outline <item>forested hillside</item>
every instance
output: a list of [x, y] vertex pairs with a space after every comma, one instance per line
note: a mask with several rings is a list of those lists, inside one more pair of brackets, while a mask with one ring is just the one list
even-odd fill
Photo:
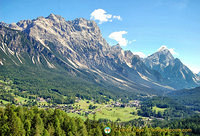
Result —
[[[36, 107], [20, 107], [22, 106], [17, 107], [13, 105], [7, 105], [6, 108], [0, 108], [0, 135], [3, 136], [61, 136], [103, 136], [107, 135], [116, 136], [146, 136], [181, 136], [186, 134], [190, 135], [194, 135], [190, 132], [194, 130], [195, 134], [200, 132], [196, 130], [199, 126], [199, 117], [196, 117], [196, 123], [191, 123], [186, 120], [180, 121], [183, 123], [189, 123], [189, 126], [185, 125], [181, 125], [176, 123], [175, 125], [170, 125], [173, 129], [167, 128], [162, 129], [158, 127], [153, 129], [151, 126], [144, 125], [143, 127], [137, 127], [129, 125], [125, 125], [121, 123], [113, 122], [102, 123], [96, 120], [94, 115], [93, 121], [88, 119], [84, 122], [82, 119], [69, 117], [64, 111], [58, 109], [52, 110], [54, 109], [39, 109]], [[111, 127], [111, 134], [105, 134], [104, 132], [105, 127]], [[173, 128], [181, 126], [182, 130], [175, 129]]]
[[168, 97], [170, 97], [174, 99], [178, 102], [184, 105], [185, 105], [190, 108], [196, 111], [199, 111], [200, 109], [200, 101], [199, 97], [196, 96], [200, 96], [200, 87], [195, 87], [197, 88], [189, 89], [185, 89], [172, 92], [171, 91], [168, 95]]

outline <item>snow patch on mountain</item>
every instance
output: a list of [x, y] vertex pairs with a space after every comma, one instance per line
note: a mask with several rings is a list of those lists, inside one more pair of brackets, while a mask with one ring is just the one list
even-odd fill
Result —
[[32, 61], [34, 65], [35, 63], [34, 56], [32, 56]]
[[15, 54], [14, 51], [13, 51], [9, 48], [7, 48], [10, 54], [13, 55]]
[[3, 62], [0, 58], [0, 65], [3, 65]]
[[6, 45], [7, 44], [2, 42], [2, 48], [0, 45], [0, 47], [5, 54], [7, 55], [7, 52], [6, 52], [4, 44]]
[[16, 53], [16, 55], [21, 64], [23, 64], [22, 60], [20, 58], [18, 53]]
[[49, 62], [43, 54], [42, 54], [47, 63], [48, 67], [51, 68], [56, 68], [54, 65]]

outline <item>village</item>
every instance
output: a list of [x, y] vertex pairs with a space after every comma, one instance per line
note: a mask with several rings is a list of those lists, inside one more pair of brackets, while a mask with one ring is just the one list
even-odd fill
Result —
[[57, 105], [51, 104], [45, 105], [40, 103], [49, 102], [50, 100], [51, 99], [46, 99], [38, 97], [37, 100], [39, 109], [40, 108], [51, 108], [60, 109], [66, 112], [67, 113], [72, 113], [77, 114], [82, 116], [86, 116], [86, 117], [91, 114], [95, 114], [95, 113], [100, 111], [104, 108], [109, 108], [111, 109], [115, 107], [123, 108], [130, 107], [136, 107], [134, 108], [139, 109], [140, 105], [140, 101], [138, 100], [134, 100], [127, 103], [123, 103], [118, 101], [113, 101], [109, 103], [105, 104], [101, 104], [101, 106], [94, 106], [97, 104], [94, 104], [94, 100], [89, 100], [91, 101], [86, 100], [86, 102], [88, 106], [84, 106], [84, 109], [80, 102], [84, 100], [80, 99], [82, 98], [78, 98], [76, 99], [74, 104], [55, 104]]

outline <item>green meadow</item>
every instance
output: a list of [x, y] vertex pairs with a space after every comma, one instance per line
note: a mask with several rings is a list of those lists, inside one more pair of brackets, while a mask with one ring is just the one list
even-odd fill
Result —
[[[88, 119], [86, 118], [92, 119], [94, 118], [94, 114], [90, 114], [87, 116], [85, 116], [84, 111], [88, 111], [92, 111], [96, 113], [95, 115], [95, 119], [97, 120], [102, 119], [107, 119], [113, 121], [120, 121], [118, 122], [124, 121], [122, 122], [128, 121], [142, 117], [137, 115], [137, 111], [136, 107], [124, 107], [126, 108], [118, 107], [109, 107], [110, 104], [111, 106], [111, 102], [110, 102], [106, 104], [97, 104], [90, 101], [84, 100], [80, 100], [78, 103], [72, 104], [79, 109], [83, 109], [82, 110], [80, 115], [76, 113], [68, 113], [69, 116], [74, 117], [79, 117], [85, 120]], [[94, 109], [92, 110], [89, 109], [89, 106], [90, 104], [94, 106], [98, 106]], [[134, 115], [130, 113], [135, 113]]]

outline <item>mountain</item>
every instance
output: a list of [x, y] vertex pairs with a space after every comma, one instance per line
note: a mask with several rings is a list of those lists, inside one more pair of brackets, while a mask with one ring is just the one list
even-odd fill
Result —
[[178, 89], [195, 87], [199, 85], [200, 84], [200, 80], [198, 76], [195, 74], [186, 66], [177, 58], [174, 58], [170, 51], [165, 47], [163, 47], [160, 49], [155, 53], [151, 55], [144, 59], [144, 64], [145, 62], [146, 66], [161, 73], [161, 74], [164, 79], [166, 84], [173, 87], [174, 88]]
[[196, 75], [199, 75], [200, 77], [200, 72]]
[[[165, 90], [174, 89], [159, 82], [162, 81], [162, 77], [157, 71], [149, 69], [137, 55], [135, 55], [130, 51], [123, 51], [119, 45], [114, 46], [110, 46], [101, 35], [100, 29], [95, 22], [80, 18], [70, 21], [65, 21], [65, 19], [57, 15], [52, 14], [45, 18], [43, 16], [33, 20], [24, 20], [17, 23], [9, 24], [1, 23], [0, 34], [1, 55], [0, 57], [2, 68], [1, 67], [2, 73], [8, 73], [17, 78], [17, 73], [13, 70], [8, 71], [11, 66], [17, 68], [26, 67], [25, 74], [26, 76], [33, 68], [40, 69], [34, 71], [44, 71], [58, 73], [63, 73], [62, 79], [64, 75], [73, 79], [80, 78], [79, 83], [84, 80], [85, 85], [90, 84], [105, 88], [110, 91], [124, 90], [120, 92], [127, 95], [127, 91], [137, 93], [153, 94], [161, 93]], [[36, 79], [28, 79], [32, 80], [36, 81]], [[49, 80], [47, 75], [46, 80]], [[60, 82], [58, 79], [56, 82]]]
[[[104, 93], [109, 92], [113, 95], [113, 92], [118, 92], [115, 94], [122, 94], [126, 96], [131, 93], [156, 94], [162, 94], [166, 91], [170, 91], [178, 88], [191, 87], [198, 84], [198, 80], [194, 74], [184, 65], [179, 60], [174, 58], [168, 50], [163, 49], [145, 59], [141, 59], [139, 56], [135, 55], [130, 51], [125, 51], [118, 45], [110, 46], [102, 36], [99, 28], [95, 22], [80, 18], [71, 21], [67, 21], [62, 17], [57, 15], [51, 14], [47, 17], [38, 17], [37, 19], [29, 20], [23, 20], [16, 23], [8, 24], [1, 22], [0, 25], [0, 53], [1, 76], [9, 76], [10, 78], [17, 79], [24, 83], [25, 77], [19, 77], [19, 71], [26, 76], [32, 75], [32, 78], [25, 79], [31, 82], [36, 82], [40, 87], [38, 78], [39, 79], [50, 86], [49, 89], [59, 88], [65, 95], [78, 92], [86, 92], [90, 89], [90, 93], [100, 92], [104, 89]], [[60, 78], [53, 76], [57, 74]], [[31, 89], [31, 84], [27, 84]], [[34, 89], [40, 89], [35, 86]], [[75, 90], [83, 90], [81, 91], [73, 91]]]
[[98, 83], [94, 81], [101, 77], [96, 77], [95, 73], [89, 73], [80, 69], [75, 68], [66, 60], [54, 52], [49, 50], [43, 45], [39, 42], [25, 33], [20, 31], [11, 29], [6, 27], [0, 26], [0, 58], [1, 62], [0, 69], [0, 80], [11, 80], [19, 92], [23, 92], [23, 95], [36, 95], [40, 97], [47, 98], [51, 98], [57, 103], [71, 103], [71, 100], [74, 100], [76, 96], [83, 98], [90, 99], [95, 97], [96, 100], [106, 100], [108, 97], [114, 99], [117, 97], [122, 97], [126, 94], [131, 96], [130, 91], [123, 90], [108, 83], [104, 82], [102, 83], [100, 82]]

